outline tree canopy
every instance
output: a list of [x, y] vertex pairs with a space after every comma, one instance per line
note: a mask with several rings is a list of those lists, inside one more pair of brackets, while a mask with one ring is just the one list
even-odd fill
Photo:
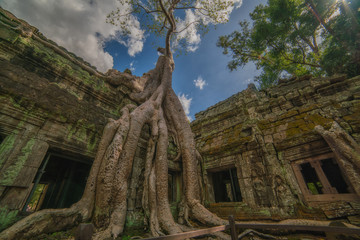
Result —
[[135, 29], [141, 29], [159, 37], [166, 37], [166, 41], [169, 41], [169, 50], [176, 50], [195, 51], [200, 43], [200, 37], [208, 31], [208, 27], [212, 24], [214, 25], [228, 22], [230, 14], [233, 9], [241, 5], [242, 0], [152, 0], [148, 1], [134, 0], [119, 0], [121, 7], [111, 12], [107, 17], [107, 22], [119, 26], [123, 35], [133, 34]]
[[269, 0], [266, 5], [258, 5], [250, 15], [253, 22], [243, 21], [239, 23], [241, 29], [219, 38], [217, 46], [224, 48], [223, 53], [231, 55], [232, 59], [228, 64], [229, 70], [234, 70], [250, 62], [254, 62], [257, 68], [262, 70], [261, 74], [255, 78], [262, 89], [277, 83], [279, 78], [293, 75], [298, 76], [309, 74], [316, 76], [323, 75], [331, 75], [337, 73], [345, 73], [351, 76], [359, 74], [359, 35], [360, 31], [359, 24], [360, 15], [358, 10], [360, 6], [358, 1], [312, 0]]

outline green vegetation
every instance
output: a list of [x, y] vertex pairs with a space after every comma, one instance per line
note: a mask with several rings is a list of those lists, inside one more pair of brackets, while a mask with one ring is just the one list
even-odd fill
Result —
[[0, 166], [1, 168], [3, 163], [5, 159], [4, 155], [5, 156], [13, 149], [16, 137], [16, 135], [14, 134], [10, 134], [12, 135], [7, 136], [4, 140], [0, 145]]
[[47, 187], [47, 184], [37, 184], [34, 192], [28, 205], [27, 204], [27, 209], [25, 209], [29, 212], [33, 212], [36, 211], [42, 196], [43, 196], [44, 191]]
[[40, 62], [43, 62], [50, 67], [51, 67], [56, 71], [62, 70], [62, 74], [66, 76], [80, 78], [85, 85], [90, 86], [95, 90], [100, 92], [107, 93], [110, 91], [108, 86], [104, 82], [104, 81], [86, 71], [79, 66], [73, 63], [69, 60], [63, 57], [52, 49], [38, 41], [34, 41], [31, 39], [22, 37], [18, 37], [18, 45], [20, 49], [24, 49], [24, 51], [27, 51], [30, 56], [36, 59]]
[[21, 154], [18, 158], [18, 159], [14, 164], [7, 168], [3, 175], [3, 177], [0, 182], [2, 185], [6, 185], [8, 186], [14, 183], [23, 166], [30, 155], [32, 151], [32, 149], [37, 139], [31, 138], [21, 150]]
[[19, 220], [20, 217], [17, 216], [18, 212], [18, 210], [10, 210], [5, 207], [1, 207], [3, 208], [0, 208], [0, 232], [8, 227], [14, 223]]
[[330, 75], [337, 73], [344, 73], [351, 77], [360, 74], [360, 1], [348, 0], [268, 0], [267, 5], [258, 5], [250, 15], [253, 25], [246, 21], [240, 22], [240, 29], [228, 35], [219, 37], [217, 45], [224, 49], [223, 53], [231, 55], [232, 59], [228, 64], [229, 70], [234, 70], [250, 62], [254, 62], [258, 69], [262, 70], [261, 74], [255, 78], [262, 89], [276, 84], [280, 77], [300, 76], [311, 74], [315, 76]]

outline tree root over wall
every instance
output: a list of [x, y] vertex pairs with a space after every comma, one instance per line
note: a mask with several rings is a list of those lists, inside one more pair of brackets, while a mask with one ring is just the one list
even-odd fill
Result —
[[[153, 236], [179, 233], [183, 231], [173, 218], [168, 200], [168, 165], [167, 152], [169, 132], [176, 141], [180, 150], [183, 171], [184, 193], [181, 206], [182, 216], [178, 221], [182, 223], [188, 223], [189, 216], [206, 225], [223, 225], [228, 223], [207, 210], [200, 202], [200, 183], [198, 171], [198, 161], [193, 134], [180, 102], [171, 87], [174, 64], [172, 55], [159, 56], [156, 67], [139, 78], [128, 74], [110, 71], [107, 76], [107, 81], [114, 85], [122, 84], [127, 81], [128, 86], [136, 86], [134, 91], [130, 96], [140, 106], [128, 105], [121, 110], [121, 117], [117, 120], [110, 119], [105, 127], [91, 171], [81, 200], [70, 207], [65, 209], [48, 209], [37, 212], [21, 220], [12, 226], [0, 233], [1, 240], [29, 238], [40, 234], [58, 231], [75, 226], [82, 222], [92, 221], [96, 229], [93, 239], [115, 238], [122, 234], [126, 218], [127, 206], [127, 194], [132, 166], [142, 127], [146, 124], [150, 125], [151, 133], [146, 155], [144, 188], [142, 202], [149, 230]], [[328, 225], [330, 222], [324, 222], [304, 220], [288, 220], [279, 223], [322, 225]]]

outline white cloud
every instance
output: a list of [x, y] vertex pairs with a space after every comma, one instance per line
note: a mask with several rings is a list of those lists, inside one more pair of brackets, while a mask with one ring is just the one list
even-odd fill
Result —
[[204, 80], [203, 79], [201, 76], [197, 76], [199, 77], [195, 80], [194, 81], [194, 85], [200, 89], [201, 91], [205, 85], [207, 85], [206, 81]]
[[[195, 13], [199, 19], [201, 19], [204, 23], [206, 25], [210, 23], [214, 24], [219, 23], [224, 23], [228, 21], [231, 13], [234, 9], [235, 8], [239, 8], [242, 4], [242, 0], [222, 0], [221, 2], [222, 6], [219, 5], [219, 1], [217, 0], [209, 0], [205, 1], [199, 0], [195, 4], [198, 10], [195, 11]], [[212, 12], [216, 12], [216, 18], [210, 18], [202, 13], [202, 8], [209, 9], [211, 13]]]
[[[196, 51], [199, 46], [201, 41], [201, 37], [199, 33], [197, 28], [201, 21], [204, 25], [213, 24], [226, 23], [229, 19], [231, 13], [235, 8], [239, 8], [242, 4], [242, 0], [224, 0], [220, 2], [225, 5], [220, 6], [218, 0], [211, 0], [205, 1], [201, 0], [197, 0], [195, 4], [196, 10], [187, 9], [185, 12], [185, 18], [183, 19], [177, 18], [177, 28], [179, 32], [173, 45], [174, 48], [178, 47], [181, 41], [186, 41], [186, 50], [190, 52]], [[211, 18], [205, 14], [206, 10], [209, 12], [216, 12], [216, 17], [212, 14]]]
[[124, 45], [129, 48], [128, 49], [128, 54], [133, 57], [134, 56], [142, 51], [144, 45], [145, 37], [145, 31], [141, 29], [140, 24], [137, 18], [130, 16], [129, 19], [126, 24], [129, 31], [126, 42]]
[[[118, 30], [119, 28], [106, 22], [106, 17], [111, 11], [116, 9], [119, 5], [118, 1], [86, 0], [25, 0], [3, 0], [1, 4], [3, 8], [7, 9], [13, 13], [18, 17], [27, 21], [39, 29], [45, 36], [79, 56], [93, 65], [100, 71], [104, 72], [108, 69], [113, 67], [113, 59], [111, 55], [103, 50], [104, 41], [111, 39], [116, 40], [128, 47], [128, 52], [131, 57], [142, 50], [145, 38], [144, 31], [140, 29], [140, 22], [132, 16], [128, 22], [130, 31], [126, 39], [122, 39]], [[129, 11], [130, 6], [125, 6], [120, 8], [121, 12]]]
[[186, 114], [188, 119], [189, 119], [190, 122], [193, 119], [189, 116], [190, 112], [190, 107], [192, 99], [193, 98], [188, 98], [188, 96], [184, 94], [180, 93], [178, 96], [178, 97], [183, 108], [185, 113]]
[[134, 61], [133, 60], [130, 64], [130, 68], [129, 68], [132, 73], [134, 73], [135, 69], [136, 69], [134, 65]]
[[201, 38], [199, 33], [197, 33], [196, 24], [197, 18], [192, 10], [188, 9], [185, 12], [185, 18], [184, 20], [178, 19], [178, 24], [177, 29], [185, 29], [179, 33], [175, 42], [175, 45], [177, 45], [179, 41], [183, 40], [182, 39], [186, 40], [187, 44], [187, 51], [192, 52], [194, 52], [198, 47], [201, 41]]

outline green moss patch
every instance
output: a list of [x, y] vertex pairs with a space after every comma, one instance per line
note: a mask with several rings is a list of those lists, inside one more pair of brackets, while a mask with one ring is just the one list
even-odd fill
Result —
[[26, 161], [31, 153], [34, 146], [36, 140], [32, 137], [21, 150], [21, 154], [15, 162], [11, 166], [6, 169], [0, 182], [1, 185], [9, 186], [12, 185], [15, 180], [23, 167]]

